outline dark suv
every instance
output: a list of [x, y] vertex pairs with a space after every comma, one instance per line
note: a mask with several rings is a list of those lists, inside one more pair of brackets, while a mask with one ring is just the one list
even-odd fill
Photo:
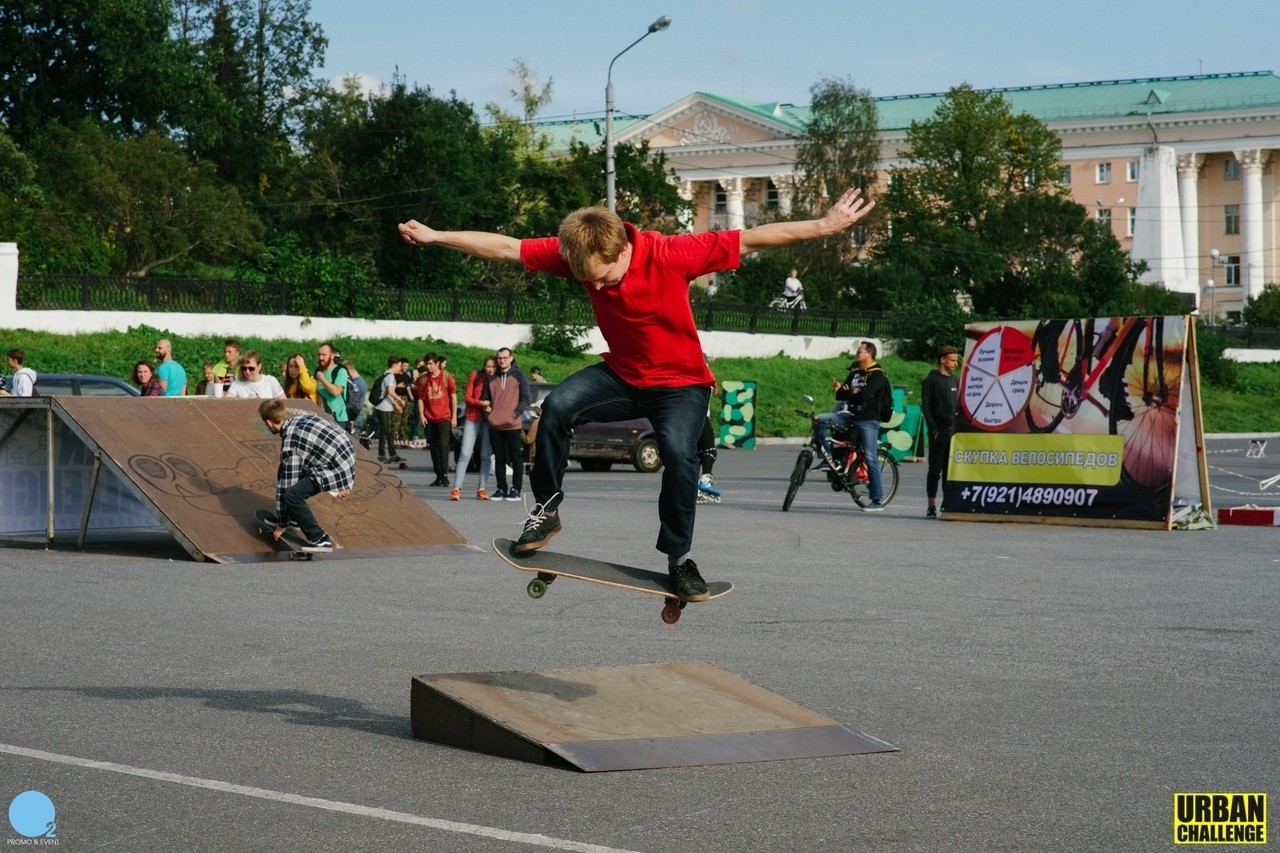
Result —
[[[140, 396], [139, 390], [131, 385], [115, 377], [101, 375], [50, 373], [38, 373], [35, 387], [40, 396]], [[3, 383], [6, 391], [9, 387], [9, 378], [6, 376]]]
[[[625, 421], [584, 424], [576, 428], [570, 451], [570, 459], [578, 461], [585, 471], [608, 471], [615, 462], [629, 462], [641, 473], [653, 473], [661, 469], [662, 463], [652, 425], [646, 418]], [[556, 385], [548, 383], [531, 383], [532, 398], [536, 407]]]

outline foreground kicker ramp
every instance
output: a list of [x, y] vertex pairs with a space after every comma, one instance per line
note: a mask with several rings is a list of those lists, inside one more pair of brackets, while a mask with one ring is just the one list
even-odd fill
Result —
[[413, 737], [532, 763], [566, 763], [585, 771], [631, 770], [892, 752], [898, 749], [703, 661], [526, 672], [457, 673], [415, 676], [411, 688], [411, 721]]
[[[66, 397], [0, 399], [0, 534], [46, 533], [47, 539], [78, 532], [81, 544], [90, 530], [98, 538], [144, 529], [167, 530], [197, 561], [250, 562], [280, 558], [284, 553], [258, 534], [255, 510], [274, 507], [280, 441], [256, 416], [260, 401], [198, 398]], [[338, 546], [322, 558], [416, 556], [447, 552], [482, 553], [358, 444], [356, 490], [342, 503], [322, 492], [310, 501], [318, 520]], [[290, 408], [319, 414], [319, 408], [306, 401], [290, 400]]]

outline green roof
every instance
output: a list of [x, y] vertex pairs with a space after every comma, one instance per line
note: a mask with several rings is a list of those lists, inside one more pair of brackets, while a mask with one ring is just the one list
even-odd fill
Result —
[[[1057, 84], [984, 90], [1005, 96], [1015, 113], [1027, 113], [1044, 122], [1109, 119], [1133, 116], [1280, 107], [1280, 77], [1270, 71]], [[913, 121], [924, 121], [932, 116], [946, 93], [876, 97], [881, 132], [906, 130]], [[701, 92], [697, 95], [715, 101], [802, 133], [810, 114], [809, 107], [777, 102], [762, 102]], [[597, 145], [603, 138], [603, 118], [539, 123], [538, 128], [550, 136], [553, 150], [566, 150], [571, 138]], [[617, 135], [648, 117], [615, 118], [614, 129]]]

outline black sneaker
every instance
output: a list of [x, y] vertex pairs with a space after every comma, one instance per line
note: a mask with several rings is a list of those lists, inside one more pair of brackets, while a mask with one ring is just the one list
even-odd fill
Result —
[[561, 531], [561, 525], [557, 512], [549, 513], [545, 512], [545, 503], [534, 505], [524, 525], [523, 532], [516, 542], [514, 549], [517, 554], [528, 554], [542, 547], [553, 537]]
[[322, 536], [315, 542], [310, 542], [300, 546], [300, 551], [311, 553], [327, 553], [333, 551], [333, 545], [330, 539], [326, 536]]
[[708, 600], [709, 596], [708, 588], [693, 560], [687, 560], [680, 565], [669, 567], [670, 576], [674, 586], [677, 597], [688, 602], [699, 602]]
[[938, 519], [938, 514], [936, 506], [928, 506], [926, 512], [926, 519]]

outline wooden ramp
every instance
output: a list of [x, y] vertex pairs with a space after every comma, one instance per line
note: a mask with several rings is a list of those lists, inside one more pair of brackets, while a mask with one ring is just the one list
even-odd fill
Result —
[[413, 678], [411, 693], [412, 732], [415, 738], [536, 763], [567, 763], [585, 771], [627, 770], [834, 756], [897, 751], [896, 747], [861, 733], [710, 664], [696, 661], [615, 667], [516, 672], [421, 675]]
[[[0, 405], [0, 503], [15, 510], [5, 517], [3, 533], [46, 532], [51, 544], [56, 533], [95, 533], [95, 542], [117, 530], [166, 530], [195, 559], [229, 563], [274, 560], [288, 555], [258, 534], [257, 509], [274, 509], [280, 442], [257, 417], [258, 400], [63, 396], [4, 400]], [[356, 489], [343, 503], [323, 493], [310, 500], [314, 513], [338, 546], [320, 559], [392, 556], [419, 556], [447, 552], [481, 553], [358, 443]], [[290, 400], [290, 409], [320, 413], [309, 401]], [[2, 494], [14, 483], [13, 495]]]

